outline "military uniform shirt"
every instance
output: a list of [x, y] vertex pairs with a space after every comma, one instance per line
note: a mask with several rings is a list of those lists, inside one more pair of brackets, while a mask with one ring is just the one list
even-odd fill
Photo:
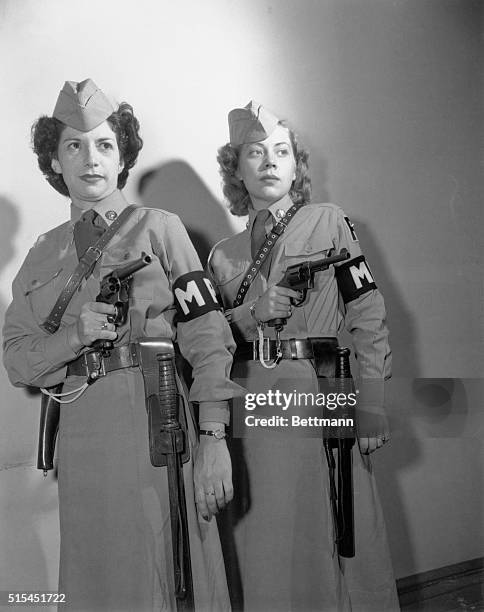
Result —
[[[332, 204], [307, 204], [298, 211], [272, 250], [269, 276], [264, 266], [250, 287], [244, 303], [239, 307], [231, 308], [239, 287], [251, 262], [250, 247], [250, 233], [256, 212], [250, 209], [248, 228], [235, 236], [221, 241], [214, 248], [209, 259], [208, 268], [221, 296], [233, 331], [246, 341], [257, 339], [256, 323], [249, 309], [266, 290], [279, 282], [288, 266], [306, 261], [317, 260], [346, 248], [350, 252], [351, 261], [362, 255], [359, 242], [350, 221], [341, 208]], [[282, 333], [281, 338], [301, 338], [327, 336], [336, 336], [345, 326], [352, 336], [359, 367], [359, 377], [373, 379], [387, 379], [391, 374], [391, 353], [388, 341], [388, 331], [385, 323], [386, 313], [383, 299], [378, 289], [372, 289], [344, 305], [335, 276], [336, 265], [315, 274], [314, 289], [308, 291], [308, 299], [302, 307], [295, 308]], [[285, 211], [293, 204], [288, 197], [269, 208], [277, 224], [277, 210]], [[274, 337], [274, 328], [265, 327], [264, 336]], [[369, 281], [363, 277], [362, 282]]]
[[84, 350], [73, 351], [71, 339], [81, 307], [88, 300], [94, 301], [99, 291], [99, 282], [104, 275], [139, 258], [143, 251], [154, 256], [151, 264], [134, 274], [131, 289], [128, 322], [117, 329], [118, 337], [114, 345], [126, 344], [144, 336], [164, 336], [177, 340], [181, 352], [193, 367], [193, 383], [190, 393], [190, 401], [201, 402], [200, 420], [228, 422], [227, 400], [243, 391], [229, 379], [234, 344], [230, 331], [221, 312], [212, 311], [192, 320], [174, 325], [175, 309], [172, 288], [174, 281], [183, 274], [202, 269], [198, 257], [179, 218], [171, 213], [155, 209], [138, 208], [109, 243], [93, 273], [74, 295], [63, 317], [60, 329], [50, 336], [40, 326], [46, 319], [77, 263], [73, 234], [74, 224], [70, 221], [42, 235], [30, 251], [13, 283], [13, 300], [6, 313], [4, 331], [4, 360], [11, 381], [15, 386], [31, 385], [41, 387], [49, 387], [64, 381], [68, 362], [76, 358]]

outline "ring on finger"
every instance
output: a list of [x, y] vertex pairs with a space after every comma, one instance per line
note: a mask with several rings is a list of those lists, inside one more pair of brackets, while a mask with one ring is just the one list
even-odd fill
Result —
[[214, 490], [213, 492], [205, 492], [205, 495], [208, 496], [215, 495], [215, 494]]
[[102, 330], [106, 330], [108, 326], [108, 324], [106, 321], [102, 323], [101, 328]]

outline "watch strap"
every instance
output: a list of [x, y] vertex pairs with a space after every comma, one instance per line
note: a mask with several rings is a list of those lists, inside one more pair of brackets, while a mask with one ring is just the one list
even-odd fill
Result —
[[221, 429], [211, 430], [204, 430], [200, 429], [199, 431], [200, 435], [206, 435], [214, 437], [218, 440], [224, 439], [228, 436], [227, 435], [225, 431]]

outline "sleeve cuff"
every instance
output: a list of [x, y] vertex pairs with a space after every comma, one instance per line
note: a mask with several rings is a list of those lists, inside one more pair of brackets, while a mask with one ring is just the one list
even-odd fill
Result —
[[257, 328], [256, 322], [250, 311], [251, 306], [257, 301], [253, 300], [243, 304], [236, 308], [232, 309], [230, 323], [233, 329], [237, 331], [243, 338], [251, 338], [256, 334]]
[[47, 360], [55, 367], [59, 367], [76, 358], [83, 347], [81, 347], [77, 350], [72, 347], [73, 341], [73, 334], [74, 330], [72, 325], [60, 329], [45, 340], [45, 355]]
[[388, 435], [389, 431], [389, 425], [385, 410], [384, 383], [383, 379], [359, 379], [359, 396], [356, 415], [358, 427], [358, 435], [361, 437], [373, 437], [379, 435]]
[[200, 402], [199, 407], [199, 421], [200, 423], [208, 421], [224, 423], [225, 425], [229, 425], [230, 421], [230, 413], [227, 401], [219, 401], [215, 402]]

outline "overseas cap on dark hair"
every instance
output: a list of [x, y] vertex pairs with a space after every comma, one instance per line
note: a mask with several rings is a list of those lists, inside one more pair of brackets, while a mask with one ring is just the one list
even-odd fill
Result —
[[243, 108], [237, 108], [230, 111], [228, 117], [230, 140], [230, 144], [235, 146], [257, 142], [264, 140], [272, 133], [279, 123], [279, 119], [261, 105], [252, 100]]
[[54, 117], [66, 125], [80, 131], [86, 132], [92, 130], [104, 121], [116, 110], [112, 103], [102, 91], [96, 85], [91, 79], [87, 79], [81, 82], [66, 81], [63, 88], [60, 92], [53, 114]]

